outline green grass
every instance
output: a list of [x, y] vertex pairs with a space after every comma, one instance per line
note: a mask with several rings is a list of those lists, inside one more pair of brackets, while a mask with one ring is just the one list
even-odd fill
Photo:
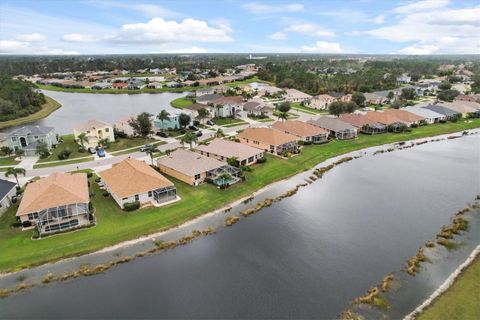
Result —
[[241, 85], [248, 84], [254, 82], [264, 83], [272, 85], [272, 83], [267, 81], [261, 80], [256, 76], [252, 77], [252, 78], [240, 81], [237, 81], [229, 83], [225, 83], [225, 85], [233, 88], [234, 87]]
[[302, 112], [314, 115], [321, 114], [328, 114], [328, 111], [323, 110], [319, 110], [317, 109], [304, 106], [297, 102], [298, 103], [293, 103], [291, 104], [291, 108], [295, 110], [302, 111]]
[[21, 125], [36, 121], [45, 118], [56, 110], [61, 107], [61, 104], [49, 97], [45, 96], [47, 102], [43, 105], [41, 110], [33, 114], [20, 118], [12, 120], [0, 122], [0, 129], [8, 128], [9, 127]]
[[220, 126], [226, 126], [226, 127], [230, 126], [234, 126], [238, 125], [247, 124], [245, 121], [237, 118], [219, 118], [217, 117], [212, 119], [215, 123], [216, 124]]
[[316, 146], [305, 146], [301, 154], [287, 160], [268, 155], [267, 163], [255, 165], [252, 172], [246, 172], [246, 182], [239, 183], [226, 190], [220, 190], [209, 184], [192, 187], [173, 179], [182, 201], [160, 208], [149, 208], [130, 213], [121, 212], [111, 198], [103, 198], [98, 188], [92, 183], [97, 195], [93, 199], [93, 203], [97, 210], [98, 225], [97, 227], [53, 237], [38, 241], [31, 241], [31, 232], [22, 232], [18, 229], [12, 229], [9, 225], [13, 222], [17, 206], [12, 206], [0, 219], [0, 272], [15, 270], [93, 251], [147, 234], [170, 228], [185, 222], [193, 218], [226, 205], [274, 182], [304, 171], [331, 157], [364, 148], [382, 144], [460, 131], [480, 127], [480, 118], [467, 123], [463, 122], [432, 125], [419, 128], [410, 133], [394, 134], [390, 133], [372, 136], [362, 135], [356, 140], [348, 141], [333, 141], [327, 144]]
[[86, 158], [72, 159], [55, 162], [49, 163], [38, 163], [33, 166], [34, 169], [50, 167], [60, 166], [78, 163], [86, 162], [94, 160], [94, 157], [92, 156], [88, 157], [88, 153]]
[[[154, 139], [150, 138], [145, 139], [140, 137], [131, 137], [127, 138], [116, 138], [114, 142], [110, 144], [110, 145], [107, 149], [106, 148], [107, 152], [112, 152], [130, 148], [139, 147], [145, 144], [151, 144], [158, 141]], [[137, 150], [131, 150], [128, 152], [132, 152]]]
[[[287, 118], [288, 120], [293, 119], [299, 118], [299, 115], [295, 113], [289, 112], [288, 111]], [[278, 117], [280, 114], [281, 113], [275, 110], [273, 112], [273, 116], [278, 118], [276, 119], [278, 120], [279, 118]]]
[[186, 97], [181, 97], [176, 99], [175, 99], [170, 102], [171, 106], [175, 108], [182, 109], [183, 109], [193, 104], [193, 101], [185, 98]]
[[[80, 145], [74, 140], [74, 135], [72, 134], [62, 136], [63, 142], [56, 147], [56, 148], [51, 150], [51, 155], [48, 157], [43, 159], [39, 159], [37, 163], [41, 163], [53, 161], [59, 161], [58, 156], [64, 149], [69, 148], [71, 152], [69, 159], [62, 161], [68, 161], [77, 158], [87, 157], [91, 155], [87, 152], [79, 152]], [[61, 162], [55, 165], [63, 165]]]
[[477, 257], [475, 261], [459, 276], [451, 287], [442, 295], [423, 313], [416, 319], [421, 320], [475, 320], [480, 319], [480, 258]]
[[15, 165], [19, 163], [19, 161], [15, 160], [15, 157], [17, 156], [11, 156], [7, 157], [1, 157], [0, 160], [0, 166]]
[[[136, 149], [132, 149], [130, 150], [124, 150], [112, 152], [108, 151], [113, 155], [116, 156], [120, 155], [127, 154], [138, 151], [140, 151]], [[154, 141], [151, 141], [150, 140], [146, 142], [152, 144], [153, 144], [158, 147], [158, 146], [166, 144], [166, 142], [153, 139], [150, 139]], [[138, 147], [144, 144], [145, 144], [145, 140], [143, 139], [142, 138], [143, 143], [139, 144]]]

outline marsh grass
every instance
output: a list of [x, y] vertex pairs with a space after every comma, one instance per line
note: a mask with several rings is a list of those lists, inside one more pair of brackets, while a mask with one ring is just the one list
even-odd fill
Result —
[[225, 219], [225, 225], [228, 226], [232, 226], [239, 221], [240, 218], [236, 216], [230, 216]]

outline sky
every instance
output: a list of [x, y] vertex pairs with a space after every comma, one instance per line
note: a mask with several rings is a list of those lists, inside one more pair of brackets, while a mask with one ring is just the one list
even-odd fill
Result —
[[480, 54], [480, 1], [422, 0], [418, 1], [372, 0], [347, 1], [343, 0], [288, 1], [178, 0], [161, 1], [65, 0], [29, 0], [1, 0], [0, 5], [0, 54], [115, 54], [154, 53], [311, 53], [404, 54], [424, 55], [429, 54]]

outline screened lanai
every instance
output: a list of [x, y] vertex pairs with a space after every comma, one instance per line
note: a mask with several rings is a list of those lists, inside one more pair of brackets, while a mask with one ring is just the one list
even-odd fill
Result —
[[63, 205], [46, 209], [41, 211], [38, 213], [37, 226], [40, 235], [61, 231], [81, 226], [87, 225], [90, 223], [89, 218], [89, 212], [88, 203], [77, 203], [75, 204]]

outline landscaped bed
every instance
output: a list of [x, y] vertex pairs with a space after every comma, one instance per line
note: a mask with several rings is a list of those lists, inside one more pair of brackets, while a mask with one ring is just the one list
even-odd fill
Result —
[[[70, 157], [64, 161], [71, 160], [77, 158], [87, 157], [91, 155], [87, 151], [83, 152], [79, 151], [80, 146], [74, 139], [74, 135], [72, 134], [62, 136], [63, 142], [55, 148], [51, 150], [51, 155], [46, 158], [41, 159], [36, 163], [41, 163], [53, 161], [59, 161], [58, 155], [64, 150], [68, 148], [71, 152]], [[61, 165], [60, 163], [56, 165]]]
[[316, 146], [304, 146], [300, 154], [287, 160], [268, 155], [265, 163], [253, 166], [253, 172], [246, 172], [246, 181], [236, 184], [225, 190], [219, 190], [211, 184], [206, 184], [196, 187], [191, 187], [174, 179], [178, 194], [183, 200], [161, 208], [148, 208], [129, 213], [122, 212], [110, 198], [104, 198], [95, 183], [91, 183], [96, 194], [93, 200], [96, 211], [98, 225], [94, 228], [37, 241], [31, 241], [31, 231], [22, 232], [19, 228], [11, 228], [17, 205], [10, 208], [0, 219], [0, 271], [15, 270], [93, 251], [147, 234], [166, 229], [231, 203], [274, 182], [304, 171], [329, 158], [356, 150], [378, 145], [461, 131], [480, 127], [480, 118], [466, 122], [465, 121], [427, 126], [415, 129], [409, 133], [389, 133], [371, 136], [361, 135], [358, 139], [347, 141], [333, 141], [328, 144]]

